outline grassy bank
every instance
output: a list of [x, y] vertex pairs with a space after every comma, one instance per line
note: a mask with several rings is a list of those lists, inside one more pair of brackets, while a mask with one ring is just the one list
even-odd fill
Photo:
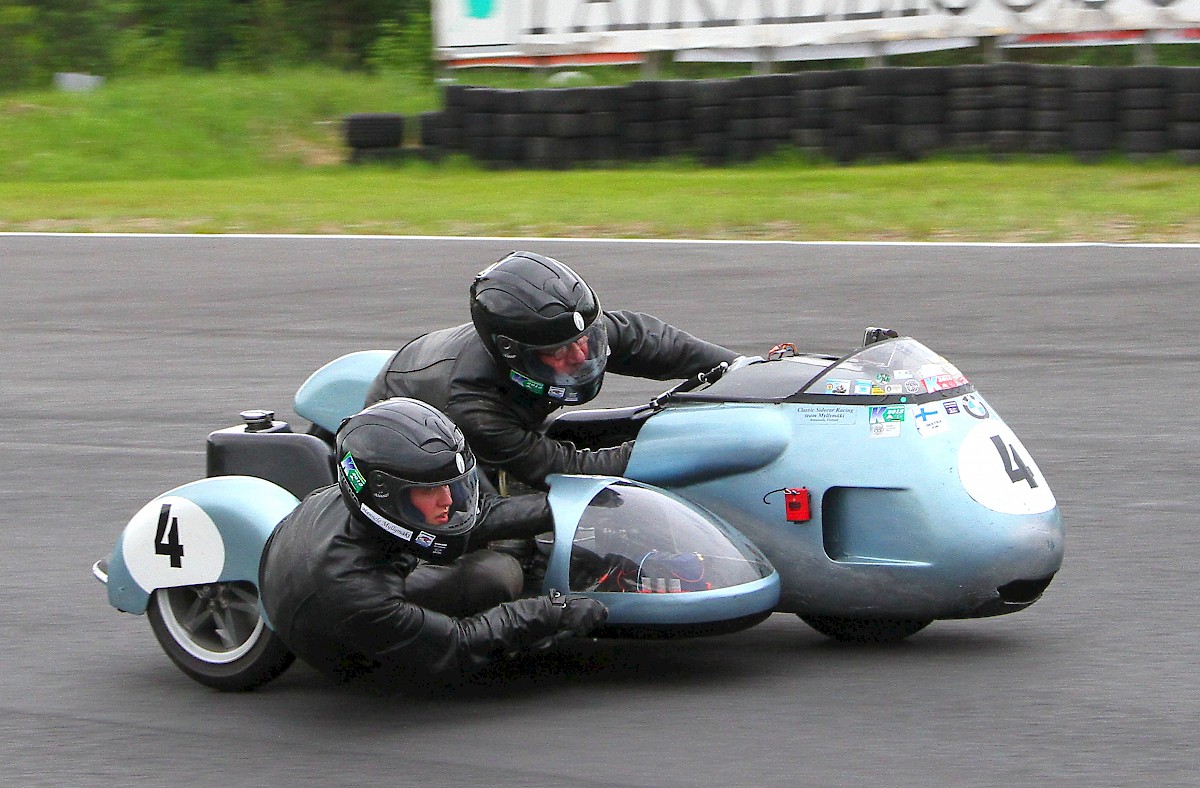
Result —
[[488, 171], [459, 158], [435, 165], [414, 161], [398, 166], [348, 166], [338, 123], [346, 113], [365, 111], [419, 112], [437, 105], [437, 91], [402, 79], [307, 70], [278, 75], [209, 75], [112, 84], [93, 94], [20, 94], [0, 98], [0, 231], [261, 232], [735, 238], [803, 240], [1140, 241], [1200, 242], [1200, 169], [1169, 162], [1079, 164], [1069, 159], [997, 161], [944, 159], [911, 164], [840, 166], [788, 156], [735, 168], [710, 169], [683, 162], [564, 172]]

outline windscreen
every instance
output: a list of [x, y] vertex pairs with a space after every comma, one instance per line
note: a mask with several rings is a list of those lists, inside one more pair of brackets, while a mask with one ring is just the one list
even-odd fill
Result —
[[600, 491], [587, 506], [577, 527], [570, 560], [569, 586], [572, 591], [651, 593], [686, 593], [742, 585], [769, 576], [772, 570], [764, 556], [749, 541], [679, 501], [654, 491], [626, 484], [614, 484]]
[[968, 385], [969, 381], [953, 364], [912, 338], [902, 338], [872, 344], [847, 357], [818, 377], [802, 390], [804, 394], [847, 396], [919, 395], [949, 390]]

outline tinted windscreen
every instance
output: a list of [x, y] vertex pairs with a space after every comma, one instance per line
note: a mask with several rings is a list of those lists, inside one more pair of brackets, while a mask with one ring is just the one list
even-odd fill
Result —
[[869, 345], [835, 365], [803, 389], [806, 394], [849, 396], [918, 395], [966, 386], [969, 382], [953, 364], [915, 340], [908, 337]]
[[570, 591], [588, 591], [651, 593], [679, 593], [710, 590], [750, 583], [770, 575], [773, 569], [759, 551], [740, 535], [717, 526], [713, 521], [678, 501], [654, 491], [616, 483], [602, 490], [587, 507], [577, 527], [570, 562]]

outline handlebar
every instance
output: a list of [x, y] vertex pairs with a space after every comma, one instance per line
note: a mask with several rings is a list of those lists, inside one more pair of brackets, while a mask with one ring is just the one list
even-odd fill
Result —
[[722, 362], [708, 371], [698, 373], [682, 381], [676, 385], [651, 399], [649, 405], [652, 409], [659, 410], [677, 394], [689, 392], [703, 385], [717, 382], [729, 370], [729, 362]]

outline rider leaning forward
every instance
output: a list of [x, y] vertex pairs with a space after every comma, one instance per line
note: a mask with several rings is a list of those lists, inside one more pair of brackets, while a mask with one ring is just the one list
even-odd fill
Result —
[[366, 404], [397, 396], [413, 397], [436, 406], [461, 428], [481, 461], [533, 486], [545, 488], [545, 477], [553, 472], [623, 476], [633, 447], [632, 440], [611, 448], [588, 450], [546, 437], [539, 429], [548, 415], [563, 406], [587, 403], [599, 393], [605, 371], [660, 380], [686, 377], [741, 358], [735, 352], [697, 338], [648, 314], [603, 310], [594, 292], [573, 270], [555, 259], [528, 252], [513, 252], [477, 275], [470, 288], [471, 323], [431, 332], [409, 342], [395, 353], [369, 389]]

